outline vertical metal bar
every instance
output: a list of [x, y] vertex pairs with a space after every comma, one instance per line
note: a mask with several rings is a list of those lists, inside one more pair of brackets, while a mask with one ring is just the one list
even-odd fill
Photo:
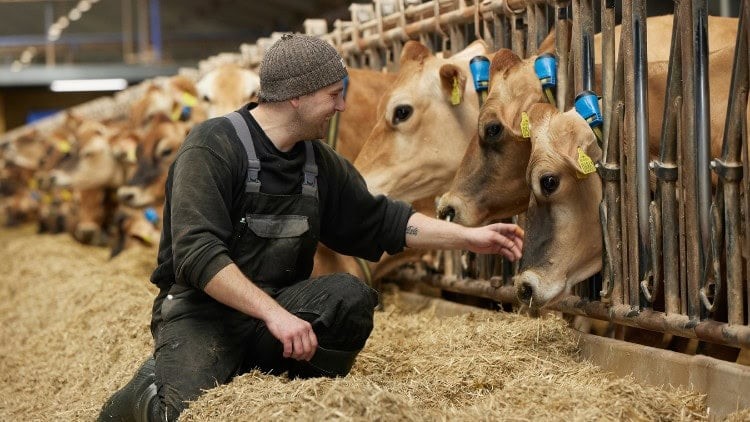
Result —
[[[728, 101], [721, 160], [712, 161], [712, 166], [721, 179], [724, 196], [725, 242], [727, 294], [727, 322], [731, 324], [744, 324], [744, 308], [742, 267], [740, 198], [742, 161], [743, 121], [746, 121], [747, 114], [748, 90], [750, 86], [748, 71], [747, 39], [745, 29], [748, 24], [745, 12], [746, 4], [741, 4], [740, 20], [737, 35], [730, 91], [732, 95]], [[717, 290], [716, 297], [720, 294]], [[722, 280], [716, 280], [717, 284]]]
[[569, 0], [557, 0], [555, 3], [555, 48], [558, 59], [558, 75], [557, 98], [557, 109], [564, 112], [572, 103], [572, 90], [570, 89], [569, 66], [570, 36], [570, 27], [568, 23], [569, 5]]
[[134, 55], [133, 32], [133, 17], [132, 0], [121, 0], [122, 26], [122, 31], [123, 37], [122, 41], [123, 45], [123, 61], [127, 63], [132, 63]]
[[162, 46], [160, 10], [160, 0], [149, 0], [149, 6], [150, 16], [149, 16], [151, 36], [151, 46], [153, 53], [153, 58], [157, 63], [161, 62], [163, 44]]
[[675, 14], [672, 30], [672, 38], [670, 52], [670, 65], [667, 78], [667, 89], [663, 113], [659, 160], [651, 163], [658, 181], [657, 188], [657, 197], [659, 201], [661, 217], [663, 274], [665, 301], [665, 310], [668, 315], [681, 313], [680, 300], [679, 275], [679, 241], [676, 235], [679, 229], [678, 222], [676, 185], [677, 177], [677, 161], [679, 116], [681, 111], [681, 95], [682, 63], [680, 51], [681, 46], [678, 28], [678, 15]]
[[[638, 228], [637, 235], [638, 254], [637, 263], [631, 262], [633, 272], [632, 275], [639, 281], [646, 279], [650, 266], [650, 230], [648, 218], [649, 214], [650, 193], [648, 164], [649, 160], [648, 120], [649, 113], [648, 106], [648, 64], [646, 47], [647, 43], [646, 12], [646, 1], [633, 1], [633, 53], [634, 57], [633, 70], [635, 101], [634, 105], [635, 117], [635, 153], [637, 213], [636, 220]], [[635, 290], [631, 284], [631, 300], [638, 301], [640, 296], [640, 282]], [[639, 302], [632, 302], [633, 306]]]
[[711, 255], [711, 202], [712, 192], [710, 169], [710, 97], [708, 81], [708, 47], [707, 24], [707, 0], [693, 0], [692, 20], [694, 47], [693, 55], [695, 74], [695, 100], [694, 121], [696, 125], [696, 185], [698, 201], [698, 213], [702, 252], [700, 258], [702, 279], [705, 279], [711, 265], [708, 260]]
[[144, 60], [149, 50], [149, 40], [150, 38], [148, 22], [148, 13], [147, 0], [138, 0], [138, 4], [137, 11], [138, 9], [137, 30], [138, 50], [140, 62]]
[[537, 54], [538, 46], [537, 34], [538, 30], [538, 21], [536, 17], [536, 13], [537, 9], [534, 4], [527, 4], [526, 9], [527, 33], [526, 46], [526, 50], [529, 56]]
[[621, 33], [622, 39], [620, 46], [623, 53], [624, 73], [629, 76], [624, 78], [624, 111], [622, 147], [621, 154], [623, 165], [622, 189], [624, 193], [623, 210], [623, 233], [624, 247], [627, 257], [625, 270], [625, 305], [638, 306], [638, 299], [633, 297], [633, 286], [637, 285], [638, 243], [637, 208], [631, 205], [637, 204], [636, 179], [636, 112], [635, 105], [636, 88], [633, 76], [635, 72], [634, 37], [634, 27], [633, 4], [623, 6], [622, 15]]
[[[750, 253], [750, 221], [750, 195], [747, 193], [750, 192], [750, 177], [745, 176], [744, 179], [744, 201], [745, 219], [744, 224], [745, 242], [745, 246], [749, 246], [744, 250]], [[743, 130], [744, 138], [742, 143], [743, 149], [743, 166], [744, 174], [750, 175], [750, 158], [748, 158], [750, 150], [748, 130], [748, 114], [743, 117]], [[747, 41], [746, 47], [741, 53], [750, 58], [750, 5], [747, 0], [743, 0], [742, 15], [746, 23], [743, 29], [743, 35]], [[745, 305], [750, 308], [750, 283], [745, 279]], [[746, 274], [750, 274], [750, 259], [746, 259]], [[746, 317], [745, 324], [750, 325], [750, 310], [749, 308]]]
[[582, 66], [582, 90], [593, 90], [594, 66], [594, 46], [593, 42], [594, 36], [594, 13], [593, 0], [581, 0], [581, 23], [580, 27], [581, 43], [581, 57], [579, 66]]
[[573, 87], [572, 87], [574, 95], [582, 91], [583, 82], [582, 81], [582, 54], [581, 47], [582, 35], [581, 31], [582, 9], [581, 0], [572, 0], [571, 10], [572, 12], [572, 31], [570, 53], [572, 57], [573, 79]]
[[614, 86], [615, 56], [614, 58], [615, 46], [614, 32], [615, 22], [615, 0], [602, 0], [601, 9], [602, 59], [601, 57], [602, 69], [602, 87], [603, 109], [603, 139], [609, 139], [609, 128], [612, 117]]
[[[604, 101], [605, 105], [602, 161], [599, 166], [599, 173], [603, 180], [603, 198], [600, 207], [600, 216], [604, 240], [603, 257], [603, 284], [601, 294], [603, 301], [609, 301], [614, 307], [623, 303], [622, 227], [621, 223], [620, 156], [619, 151], [620, 127], [619, 123], [622, 119], [623, 109], [622, 97], [623, 93], [623, 71], [622, 48], [618, 65], [615, 69], [614, 50], [614, 0], [603, 0], [602, 9], [603, 62], [602, 71], [603, 80], [610, 82], [604, 84]], [[616, 101], [617, 107], [613, 107]]]
[[[48, 67], [54, 67], [56, 63], [55, 48], [55, 43], [49, 40], [48, 33], [47, 31], [46, 37], [45, 50], [45, 65]], [[47, 2], [44, 9], [44, 27], [48, 32], [50, 27], [53, 23], [54, 19], [54, 4], [51, 2]]]
[[526, 57], [525, 40], [525, 25], [523, 21], [523, 17], [517, 14], [517, 15], [510, 16], [511, 24], [511, 31], [512, 47], [513, 51], [521, 57]]
[[681, 130], [682, 135], [681, 142], [680, 184], [681, 200], [681, 230], [685, 237], [683, 241], [685, 255], [681, 257], [681, 265], [684, 269], [685, 279], [685, 311], [690, 319], [696, 320], [700, 318], [699, 286], [703, 266], [702, 229], [699, 215], [697, 195], [697, 146], [699, 133], [698, 124], [695, 120], [699, 109], [696, 92], [699, 88], [695, 60], [695, 44], [693, 4], [692, 0], [679, 0], [678, 5], [681, 33], [681, 52], [683, 67], [683, 107], [681, 115], [685, 116]]

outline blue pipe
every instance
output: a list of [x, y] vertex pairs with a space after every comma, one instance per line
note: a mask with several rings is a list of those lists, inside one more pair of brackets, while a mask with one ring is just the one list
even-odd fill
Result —
[[150, 0], [149, 5], [149, 14], [151, 38], [151, 44], [156, 61], [160, 62], [162, 57], [162, 39], [161, 30], [160, 7], [160, 0]]

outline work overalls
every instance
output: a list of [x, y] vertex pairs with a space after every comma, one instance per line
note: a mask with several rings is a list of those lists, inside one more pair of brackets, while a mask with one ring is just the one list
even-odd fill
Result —
[[274, 195], [261, 192], [259, 174], [261, 170], [247, 124], [242, 116], [236, 112], [225, 116], [231, 121], [245, 148], [249, 164], [242, 210], [229, 243], [230, 256], [248, 278], [270, 295], [286, 310], [311, 323], [320, 345], [310, 363], [283, 357], [283, 344], [272, 336], [263, 322], [217, 302], [201, 290], [176, 284], [162, 291], [155, 302], [152, 326], [155, 339], [155, 385], [150, 384], [150, 394], [144, 391], [148, 374], [154, 367], [153, 360], [146, 361], [130, 384], [143, 384], [132, 388], [132, 394], [136, 414], [151, 420], [174, 420], [186, 406], [186, 401], [195, 400], [203, 391], [228, 382], [235, 376], [256, 368], [274, 374], [288, 373], [289, 377], [342, 376], [348, 373], [358, 352], [364, 345], [373, 327], [373, 314], [378, 300], [377, 293], [354, 276], [342, 273], [309, 279], [319, 236], [320, 223], [317, 182], [317, 169], [312, 144], [307, 140], [302, 193], [293, 195]]

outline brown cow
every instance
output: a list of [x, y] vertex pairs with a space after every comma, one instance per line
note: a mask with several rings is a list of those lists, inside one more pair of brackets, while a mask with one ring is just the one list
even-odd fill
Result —
[[427, 47], [415, 41], [410, 41], [405, 44], [402, 54], [397, 79], [382, 97], [378, 106], [377, 123], [353, 165], [359, 169], [373, 193], [384, 194], [410, 202], [433, 196], [437, 192], [441, 192], [452, 178], [468, 143], [466, 134], [474, 132], [479, 108], [477, 95], [471, 82], [469, 60], [476, 55], [486, 55], [488, 51], [484, 43], [479, 40], [449, 59], [443, 59], [432, 54]]
[[199, 101], [197, 89], [193, 81], [182, 74], [168, 78], [164, 84], [152, 83], [147, 89], [143, 97], [131, 105], [130, 116], [132, 128], [139, 128], [148, 124], [151, 119], [158, 115], [166, 115], [174, 121], [187, 122], [192, 125], [206, 119], [206, 111], [204, 105]]
[[164, 188], [169, 167], [172, 163], [189, 129], [188, 125], [178, 121], [172, 121], [165, 116], [160, 115], [146, 128], [141, 140], [137, 146], [136, 155], [137, 164], [134, 174], [124, 185], [119, 188], [117, 193], [119, 201], [128, 206], [139, 208], [163, 201], [164, 197]]
[[[548, 104], [534, 104], [528, 110], [531, 133], [531, 153], [526, 174], [526, 181], [532, 193], [527, 214], [525, 250], [519, 273], [514, 282], [519, 299], [534, 307], [543, 306], [569, 292], [572, 286], [600, 271], [602, 264], [602, 238], [598, 207], [602, 199], [601, 180], [595, 175], [585, 175], [580, 165], [579, 157], [582, 151], [594, 162], [600, 158], [602, 152], [585, 120], [572, 111], [561, 113]], [[730, 79], [725, 71], [732, 68], [735, 48], [729, 47], [709, 55], [711, 152], [714, 157], [720, 154], [725, 121]], [[655, 154], [655, 141], [659, 139], [651, 138], [652, 158]], [[656, 66], [650, 66], [648, 71], [656, 73]], [[659, 64], [666, 74], [666, 64]]]
[[226, 63], [215, 68], [201, 77], [196, 86], [199, 98], [206, 103], [207, 118], [222, 116], [257, 98], [259, 86], [259, 77], [255, 72], [241, 67], [233, 63]]

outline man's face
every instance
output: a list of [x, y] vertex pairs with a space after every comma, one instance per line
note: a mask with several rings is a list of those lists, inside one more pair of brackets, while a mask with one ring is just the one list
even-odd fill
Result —
[[299, 102], [298, 113], [302, 129], [306, 139], [321, 139], [327, 136], [329, 121], [336, 111], [344, 111], [345, 107], [345, 101], [343, 95], [343, 81], [339, 81], [312, 93], [299, 98]]

